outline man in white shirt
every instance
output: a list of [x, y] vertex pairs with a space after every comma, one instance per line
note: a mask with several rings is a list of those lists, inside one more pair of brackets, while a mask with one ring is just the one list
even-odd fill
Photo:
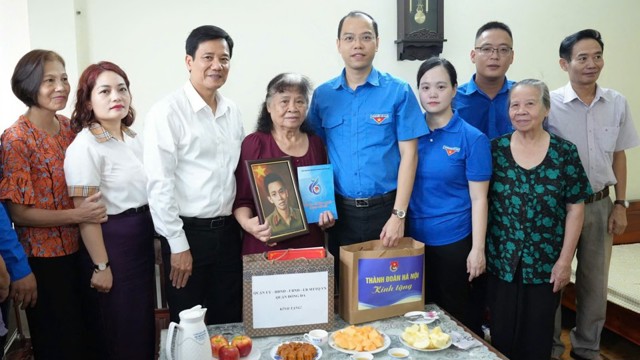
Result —
[[207, 324], [241, 322], [242, 286], [242, 269], [240, 229], [231, 212], [236, 190], [234, 172], [238, 163], [244, 133], [240, 114], [236, 105], [218, 92], [228, 77], [233, 47], [233, 40], [223, 29], [208, 25], [193, 29], [186, 42], [186, 66], [190, 73], [189, 80], [183, 87], [154, 105], [149, 112], [145, 125], [145, 140], [144, 163], [149, 180], [148, 187], [149, 203], [156, 231], [163, 236], [162, 242], [163, 260], [167, 277], [167, 297], [172, 321], [178, 321], [180, 311], [199, 304], [207, 308]]
[[[572, 349], [570, 353], [573, 359], [599, 359], [600, 338], [606, 315], [608, 277], [613, 235], [624, 233], [627, 224], [626, 207], [627, 165], [625, 151], [640, 144], [633, 122], [627, 101], [623, 95], [614, 90], [601, 87], [597, 82], [604, 63], [603, 51], [604, 47], [600, 32], [590, 29], [586, 29], [565, 37], [560, 46], [560, 66], [569, 75], [569, 83], [551, 93], [551, 109], [547, 123], [549, 131], [575, 143], [594, 193], [585, 201], [584, 222], [577, 249], [576, 294], [577, 301], [576, 324], [570, 334]], [[565, 349], [560, 340], [561, 325], [559, 309], [557, 315], [552, 358], [559, 358]], [[611, 185], [615, 192], [616, 201], [612, 203], [609, 196]]]

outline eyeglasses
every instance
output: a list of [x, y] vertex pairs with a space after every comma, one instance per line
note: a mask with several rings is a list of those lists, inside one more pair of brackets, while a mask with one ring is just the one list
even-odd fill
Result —
[[358, 39], [359, 39], [361, 43], [368, 43], [373, 42], [375, 38], [374, 35], [370, 34], [363, 34], [357, 37], [355, 35], [347, 34], [348, 35], [343, 35], [340, 40], [346, 43], [352, 43]]
[[512, 51], [512, 47], [503, 46], [496, 48], [489, 46], [483, 46], [481, 47], [475, 47], [475, 51], [476, 49], [481, 55], [486, 56], [490, 56], [495, 52], [496, 52], [501, 56], [506, 56], [510, 55]]

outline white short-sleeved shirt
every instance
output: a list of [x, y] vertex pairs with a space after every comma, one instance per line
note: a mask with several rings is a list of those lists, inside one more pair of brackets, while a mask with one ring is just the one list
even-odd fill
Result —
[[631, 115], [630, 109], [626, 98], [617, 91], [597, 86], [595, 98], [590, 105], [584, 104], [572, 88], [571, 82], [563, 87], [551, 92], [551, 107], [547, 123], [549, 131], [560, 136], [576, 145], [582, 162], [594, 192], [598, 192], [608, 186], [615, 185], [617, 181], [612, 167], [613, 163], [613, 153], [638, 146], [640, 142]]
[[123, 142], [111, 136], [99, 123], [95, 123], [89, 128], [85, 128], [79, 133], [66, 151], [64, 166], [66, 180], [70, 196], [89, 196], [99, 191], [106, 206], [108, 215], [118, 214], [128, 209], [142, 206], [148, 203], [146, 187], [147, 179], [143, 165], [143, 150], [142, 137], [130, 129], [123, 126]]

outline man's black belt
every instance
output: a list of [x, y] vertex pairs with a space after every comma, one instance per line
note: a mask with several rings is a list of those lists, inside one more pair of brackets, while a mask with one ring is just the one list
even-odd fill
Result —
[[396, 195], [396, 189], [383, 195], [374, 196], [366, 198], [351, 198], [345, 197], [338, 195], [336, 197], [339, 202], [345, 205], [361, 208], [364, 208], [381, 204], [387, 203], [394, 200]]
[[222, 216], [210, 218], [185, 217], [181, 216], [180, 218], [182, 219], [184, 225], [188, 226], [201, 227], [216, 228], [223, 227], [231, 221], [232, 215], [227, 216]]
[[609, 185], [602, 190], [591, 195], [585, 200], [585, 204], [587, 204], [595, 202], [603, 199], [609, 197]]

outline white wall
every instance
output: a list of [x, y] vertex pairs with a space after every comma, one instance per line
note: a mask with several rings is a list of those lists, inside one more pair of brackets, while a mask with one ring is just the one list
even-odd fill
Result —
[[[57, 51], [65, 59], [66, 69], [72, 84], [77, 80], [80, 75], [77, 57], [78, 48], [76, 42], [75, 6], [73, 0], [0, 0], [0, 105], [2, 110], [0, 120], [0, 129], [4, 129], [13, 123], [19, 115], [25, 113], [26, 107], [14, 95], [11, 89], [10, 80], [16, 63], [28, 51], [39, 48]], [[62, 113], [69, 116], [72, 110], [73, 101], [69, 101]]]
[[[253, 131], [259, 105], [263, 99], [267, 82], [279, 72], [292, 71], [307, 74], [316, 85], [337, 75], [342, 68], [342, 62], [335, 45], [338, 20], [349, 11], [357, 9], [370, 13], [379, 23], [381, 44], [374, 65], [412, 83], [420, 62], [396, 61], [396, 1], [388, 0], [267, 0], [230, 1], [226, 0], [118, 0], [102, 1], [80, 0], [28, 0], [31, 47], [57, 48], [66, 59], [72, 83], [77, 80], [78, 71], [93, 61], [110, 60], [122, 66], [130, 77], [134, 104], [139, 114], [135, 127], [142, 127], [145, 114], [154, 102], [183, 84], [188, 76], [184, 63], [184, 42], [191, 29], [203, 24], [215, 24], [228, 31], [236, 43], [229, 80], [222, 90], [225, 95], [237, 102], [243, 112], [246, 132]], [[606, 1], [602, 0], [544, 0], [534, 1], [512, 0], [445, 0], [445, 35], [447, 39], [442, 56], [446, 57], [456, 65], [461, 83], [466, 82], [474, 71], [469, 59], [476, 29], [486, 21], [497, 20], [507, 23], [513, 29], [515, 60], [507, 76], [513, 79], [535, 77], [546, 81], [551, 90], [567, 83], [567, 76], [558, 66], [558, 46], [564, 36], [584, 28], [593, 27], [603, 32], [606, 64], [599, 84], [617, 89], [626, 95], [636, 116], [636, 128], [640, 129], [640, 88], [634, 86], [640, 78], [640, 68], [635, 64], [640, 56], [640, 22], [635, 18], [640, 11], [640, 2], [633, 0]], [[640, 149], [633, 149], [627, 153], [630, 167], [628, 198], [640, 198]], [[18, 114], [3, 112], [3, 120], [16, 118]], [[55, 19], [51, 20], [51, 12], [58, 12]]]
[[27, 2], [19, 0], [0, 0], [0, 110], [0, 129], [4, 129], [11, 124], [17, 119], [17, 115], [23, 113], [26, 108], [14, 95], [11, 89], [10, 81], [15, 65], [22, 55], [31, 49], [29, 37]]

